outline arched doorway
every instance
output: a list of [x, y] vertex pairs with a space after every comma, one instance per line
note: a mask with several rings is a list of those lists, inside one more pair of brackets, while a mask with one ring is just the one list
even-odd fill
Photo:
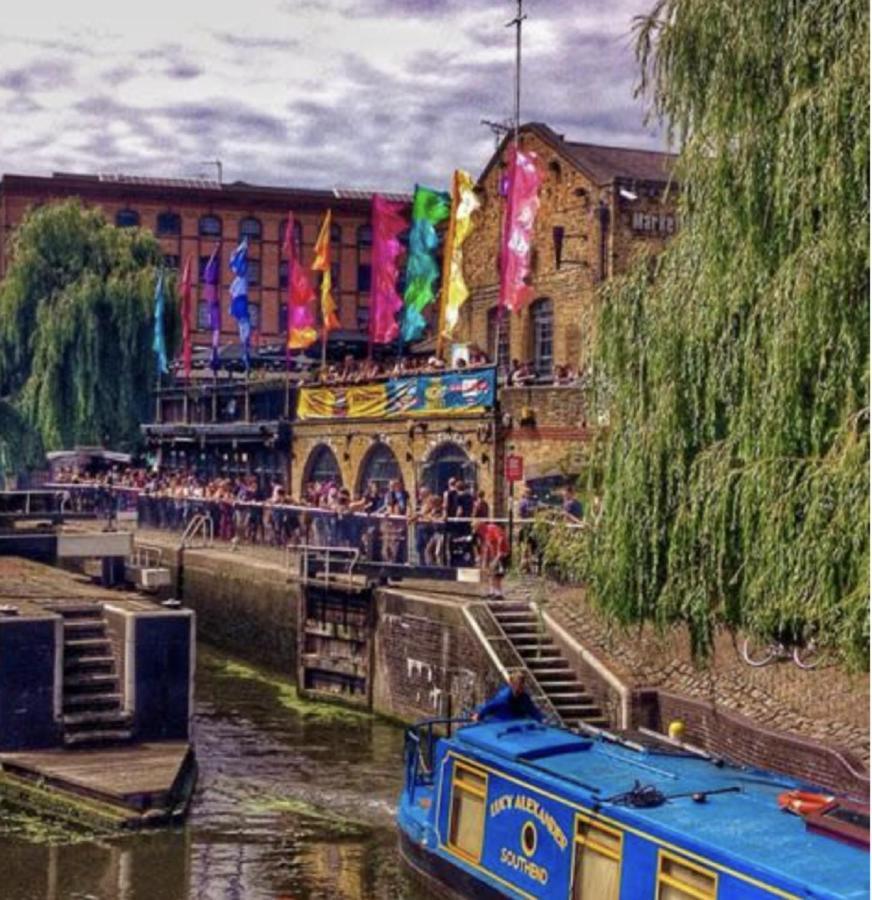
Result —
[[441, 495], [447, 488], [449, 479], [454, 478], [463, 479], [474, 493], [477, 487], [477, 467], [470, 459], [465, 450], [457, 444], [452, 442], [446, 442], [436, 447], [422, 465], [419, 481], [421, 486], [426, 487], [433, 493]]
[[402, 483], [403, 479], [399, 464], [392, 450], [386, 444], [378, 443], [369, 450], [360, 466], [357, 482], [357, 495], [362, 497], [371, 481], [375, 482], [380, 493], [386, 491], [390, 481], [396, 479]]
[[338, 486], [342, 485], [343, 481], [338, 462], [334, 453], [327, 445], [321, 444], [314, 448], [310, 454], [305, 467], [302, 488], [304, 489], [307, 484], [315, 482], [322, 484], [330, 482]]

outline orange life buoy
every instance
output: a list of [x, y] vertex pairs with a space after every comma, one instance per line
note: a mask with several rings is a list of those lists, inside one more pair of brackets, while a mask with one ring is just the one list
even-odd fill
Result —
[[779, 795], [777, 800], [779, 808], [800, 816], [805, 816], [821, 809], [833, 800], [832, 796], [812, 792], [796, 790], [790, 790]]

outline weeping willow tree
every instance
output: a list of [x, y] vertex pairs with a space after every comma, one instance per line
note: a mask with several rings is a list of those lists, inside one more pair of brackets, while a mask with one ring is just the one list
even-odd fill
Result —
[[[149, 388], [154, 382], [152, 313], [156, 263], [160, 260], [160, 248], [154, 237], [139, 229], [120, 229], [107, 223], [100, 211], [84, 209], [76, 200], [37, 208], [28, 215], [14, 234], [11, 265], [0, 287], [0, 393], [47, 450], [96, 443], [122, 448], [135, 444], [139, 425], [149, 413]], [[0, 419], [0, 443], [6, 447], [7, 460], [13, 467], [27, 463], [15, 457], [27, 439], [10, 431], [12, 418]]]
[[867, 0], [703, 0], [660, 0], [636, 31], [643, 88], [681, 153], [675, 177], [681, 187], [681, 233], [655, 263], [649, 260], [604, 294], [595, 364], [606, 385], [610, 425], [602, 456], [603, 514], [584, 538], [554, 535], [547, 557], [563, 574], [587, 580], [594, 600], [619, 622], [688, 623], [697, 651], [705, 654], [718, 624], [797, 642], [813, 637], [845, 662], [862, 666], [868, 657], [868, 430], [869, 318], [868, 295], [869, 40]]

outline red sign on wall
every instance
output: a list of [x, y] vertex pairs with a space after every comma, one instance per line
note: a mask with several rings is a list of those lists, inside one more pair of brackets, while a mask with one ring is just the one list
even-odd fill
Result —
[[505, 477], [507, 481], [512, 482], [523, 481], [523, 457], [518, 454], [510, 454], [506, 456], [505, 467]]

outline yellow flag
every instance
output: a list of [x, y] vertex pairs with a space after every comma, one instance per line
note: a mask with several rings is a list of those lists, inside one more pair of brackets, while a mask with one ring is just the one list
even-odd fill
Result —
[[449, 339], [453, 337], [459, 318], [459, 310], [470, 295], [463, 275], [463, 252], [462, 245], [473, 229], [472, 215], [481, 205], [474, 192], [474, 183], [469, 173], [458, 169], [455, 174], [456, 205], [453, 226], [453, 235], [447, 291], [443, 316], [443, 336]]
[[337, 314], [337, 307], [332, 294], [331, 249], [330, 235], [332, 215], [332, 211], [328, 210], [322, 223], [314, 250], [314, 260], [312, 264], [312, 271], [322, 271], [322, 278], [320, 291], [321, 299], [322, 322], [325, 331], [331, 331], [339, 328], [340, 324]]

